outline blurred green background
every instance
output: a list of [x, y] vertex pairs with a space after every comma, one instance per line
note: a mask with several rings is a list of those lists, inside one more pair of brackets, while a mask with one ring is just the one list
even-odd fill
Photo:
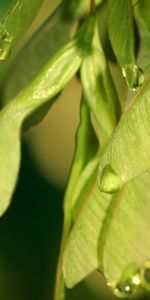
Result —
[[[31, 128], [28, 132], [24, 134], [22, 145], [22, 159], [19, 179], [10, 208], [0, 220], [0, 299], [5, 300], [48, 300], [52, 299], [55, 275], [56, 264], [59, 251], [59, 247], [63, 217], [62, 204], [64, 189], [72, 158], [74, 149], [74, 141], [76, 129], [79, 121], [79, 108], [81, 95], [81, 91], [79, 83], [77, 79], [73, 79], [48, 114], [40, 124]], [[106, 282], [98, 272], [94, 272], [87, 279], [72, 290], [67, 292], [67, 300], [99, 300], [97, 299], [107, 300], [116, 299], [106, 286]], [[53, 0], [46, 0], [37, 18], [29, 31], [27, 36], [41, 24], [55, 7], [59, 1]], [[0, 3], [0, 17], [2, 17], [9, 7], [12, 1], [10, 0], [2, 0]], [[150, 299], [149, 296], [144, 295], [142, 299]]]

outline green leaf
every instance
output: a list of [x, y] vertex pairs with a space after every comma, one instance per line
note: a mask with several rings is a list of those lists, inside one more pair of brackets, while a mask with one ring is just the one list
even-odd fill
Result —
[[[90, 12], [90, 1], [92, 0], [77, 0], [79, 1], [73, 0], [69, 0], [69, 3], [68, 0], [64, 0], [64, 15], [70, 18], [79, 18]], [[95, 0], [97, 6], [99, 4], [103, 1], [101, 0]]]
[[[74, 207], [73, 195], [76, 190], [77, 182], [79, 182], [81, 173], [84, 169], [89, 160], [92, 158], [96, 151], [98, 146], [97, 140], [91, 123], [90, 116], [90, 112], [86, 104], [87, 103], [82, 103], [81, 108], [81, 115], [80, 124], [77, 132], [76, 139], [76, 148], [72, 166], [70, 174], [66, 192], [64, 202], [64, 222], [60, 253], [59, 256], [57, 269], [55, 289], [54, 295], [54, 299], [58, 299], [63, 300], [65, 296], [65, 288], [63, 275], [62, 270], [62, 260], [64, 251], [72, 224], [73, 220], [72, 211], [73, 205]], [[81, 37], [79, 42], [83, 53], [83, 57], [87, 56], [91, 48], [91, 43], [94, 32], [95, 24], [95, 16], [90, 16], [85, 24], [83, 33]]]
[[[124, 186], [122, 190], [118, 192], [118, 194], [114, 196], [107, 212], [102, 231], [100, 237], [99, 246], [100, 262], [101, 268], [107, 281], [114, 290], [117, 286], [116, 294], [126, 297], [135, 292], [136, 288], [142, 280], [142, 275], [141, 271], [146, 263], [150, 258], [149, 254], [150, 252], [150, 238], [148, 229], [150, 222], [149, 216], [150, 214], [150, 198], [149, 187], [150, 173], [148, 172], [131, 181]], [[127, 286], [130, 287], [126, 289]]]
[[[116, 295], [122, 298], [130, 295], [135, 292], [137, 287], [140, 283], [147, 288], [143, 276], [143, 267], [145, 270], [149, 260], [150, 241], [148, 229], [149, 225], [150, 204], [149, 183], [150, 173], [146, 173], [125, 185], [123, 189], [113, 196], [104, 194], [99, 191], [96, 185], [93, 185], [93, 191], [89, 196], [81, 209], [71, 232], [65, 252], [64, 257], [64, 276], [66, 285], [70, 288], [86, 277], [90, 273], [96, 269], [100, 269], [104, 276]], [[98, 252], [99, 256], [100, 261], [98, 261]]]
[[21, 35], [26, 31], [33, 21], [43, 3], [43, 0], [31, 0], [33, 1], [25, 0], [14, 0], [12, 5], [2, 20], [0, 24], [0, 60], [4, 60], [5, 59], [10, 55], [11, 49]]
[[[95, 269], [100, 269], [103, 273], [107, 281], [117, 295], [123, 298], [135, 292], [136, 288], [141, 282], [144, 287], [142, 275], [144, 267], [149, 260], [150, 240], [148, 230], [149, 224], [150, 204], [149, 200], [150, 196], [148, 191], [150, 174], [146, 173], [126, 184], [124, 188], [113, 196], [101, 193], [98, 189], [96, 183], [93, 185], [93, 189], [80, 211], [72, 230], [66, 248], [64, 255], [64, 261], [63, 265], [65, 282], [67, 287], [71, 288]], [[125, 289], [128, 285], [130, 289], [129, 292]], [[99, 251], [99, 257], [100, 261], [98, 261], [98, 249]], [[119, 292], [116, 288], [120, 288]]]
[[96, 120], [99, 129], [100, 135], [100, 140], [104, 143], [112, 132], [119, 118], [120, 114], [120, 105], [116, 91], [111, 76], [103, 51], [101, 47], [100, 42], [98, 36], [97, 28], [96, 26], [92, 46], [92, 51], [84, 59], [82, 63], [81, 70], [81, 80], [83, 87], [84, 95], [87, 102]]
[[[87, 164], [76, 182], [76, 188], [71, 196], [71, 201], [74, 205], [72, 209], [75, 224], [69, 237], [64, 255], [64, 261], [63, 265], [65, 282], [68, 288], [76, 284], [99, 266], [98, 259], [98, 255], [97, 251], [98, 247], [99, 234], [103, 223], [103, 219], [111, 198], [111, 196], [100, 192], [97, 186], [96, 180], [97, 176], [100, 150], [98, 150], [94, 157]], [[118, 115], [115, 110], [114, 106], [117, 101], [117, 97], [106, 61], [97, 36], [97, 28], [92, 39], [92, 46], [88, 54], [84, 57], [81, 68], [81, 78], [86, 102], [94, 115], [99, 126], [100, 132], [104, 127], [104, 131], [109, 128], [104, 138], [108, 138], [112, 131], [116, 123]], [[119, 110], [117, 106], [116, 110]], [[106, 126], [108, 123], [110, 126]]]
[[137, 5], [135, 5], [135, 11], [138, 11], [139, 15], [141, 18], [143, 22], [144, 25], [145, 23], [145, 30], [147, 30], [150, 34], [150, 10], [149, 12], [150, 5], [149, 0], [143, 0], [141, 1], [142, 0], [138, 1]]
[[[78, 69], [81, 63], [83, 52], [79, 45], [80, 44], [80, 39], [84, 40], [83, 37], [85, 34], [85, 27], [83, 27], [78, 36], [55, 54], [53, 58], [49, 60], [47, 64], [43, 67], [31, 83], [9, 104], [2, 111], [0, 115], [0, 144], [3, 145], [0, 149], [0, 200], [1, 198], [0, 207], [0, 214], [2, 215], [8, 206], [10, 202], [11, 197], [14, 190], [18, 172], [20, 159], [20, 140], [19, 138], [22, 125], [25, 119], [43, 104], [49, 101], [53, 102], [53, 97], [60, 92], [67, 82], [71, 79]], [[84, 26], [88, 26], [87, 22]]]
[[99, 186], [102, 191], [106, 192], [111, 193], [117, 190], [122, 187], [124, 183], [132, 179], [146, 171], [150, 168], [149, 152], [150, 146], [150, 100], [150, 79], [145, 82], [145, 83], [139, 92], [135, 97], [131, 104], [123, 115], [108, 144], [105, 148], [100, 158], [99, 171]]
[[72, 22], [66, 21], [62, 18], [62, 5], [59, 5], [54, 12], [30, 39], [25, 46], [18, 55], [13, 63], [8, 70], [4, 80], [3, 81], [2, 91], [3, 95], [3, 100], [2, 98], [4, 104], [12, 99], [17, 96], [22, 89], [29, 83], [40, 69], [58, 49], [64, 45], [68, 41], [70, 37], [70, 33], [72, 26]]
[[[91, 161], [97, 150], [99, 144], [96, 137], [92, 124], [91, 125], [90, 113], [89, 109], [84, 100], [81, 104], [80, 121], [79, 126], [76, 135], [76, 145], [75, 152], [71, 169], [64, 199], [64, 223], [62, 237], [61, 248], [58, 261], [56, 280], [55, 290], [55, 294], [54, 299], [58, 299], [63, 300], [65, 296], [65, 287], [63, 275], [62, 270], [62, 259], [66, 243], [67, 243], [68, 235], [70, 231], [73, 221], [73, 215], [74, 207], [76, 200], [75, 196], [77, 192], [80, 182], [80, 178], [82, 182], [83, 181], [81, 177], [89, 161]], [[81, 198], [79, 202], [82, 202]]]
[[[86, 171], [86, 166], [90, 163], [88, 162], [93, 161], [93, 158], [95, 155], [99, 146], [99, 143], [92, 125], [91, 120], [90, 111], [85, 101], [82, 101], [81, 106], [80, 121], [78, 129], [76, 135], [76, 144], [74, 156], [70, 173], [64, 200], [64, 204], [65, 216], [67, 217], [71, 214], [72, 216], [72, 211], [77, 199], [78, 199], [78, 193], [80, 190], [80, 184], [81, 186], [83, 181], [82, 178], [82, 173], [85, 173], [85, 176], [89, 175]], [[84, 188], [84, 183], [83, 186]]]
[[72, 213], [74, 221], [75, 223], [77, 217], [80, 212], [80, 210], [84, 204], [86, 199], [89, 197], [89, 194], [93, 193], [93, 187], [95, 184], [97, 177], [98, 164], [99, 160], [99, 155], [100, 151], [98, 150], [94, 157], [90, 160], [82, 171], [78, 180], [76, 183], [76, 190], [75, 188], [74, 193], [72, 196], [72, 201], [73, 205], [72, 209]]
[[149, 62], [150, 58], [150, 54], [149, 50], [150, 46], [150, 10], [149, 1], [147, 0], [143, 0], [138, 2], [138, 5], [135, 6], [135, 13], [136, 21], [137, 23], [140, 36], [140, 43], [138, 55], [138, 64], [143, 71], [144, 71], [144, 75], [148, 76], [150, 73], [150, 66]]
[[[95, 181], [90, 189], [88, 196], [87, 194], [83, 204], [78, 212], [78, 214], [68, 240], [64, 254], [63, 263], [63, 270], [65, 283], [68, 288], [71, 288], [85, 278], [86, 276], [99, 267], [98, 252], [98, 246], [100, 231], [102, 227], [106, 212], [109, 206], [111, 200], [111, 196], [100, 192]], [[95, 168], [94, 172], [96, 177], [97, 173], [97, 168]], [[89, 179], [94, 175], [92, 172]], [[97, 165], [98, 167], [98, 160]]]
[[108, 27], [109, 35], [112, 47], [116, 56], [118, 62], [126, 79], [127, 84], [130, 90], [134, 90], [140, 86], [143, 82], [143, 76], [139, 68], [135, 65], [134, 46], [134, 35], [133, 26], [132, 13], [133, 15], [132, 9], [132, 5], [130, 0], [118, 0], [114, 1], [112, 0], [108, 0]]

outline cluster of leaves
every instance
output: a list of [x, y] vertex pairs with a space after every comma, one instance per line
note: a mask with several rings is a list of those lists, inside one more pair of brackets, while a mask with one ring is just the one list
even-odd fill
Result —
[[[117, 296], [124, 297], [134, 294], [138, 286], [142, 285], [149, 291], [150, 285], [148, 274], [150, 267], [150, 239], [148, 230], [150, 209], [149, 192], [149, 175], [150, 119], [150, 85], [149, 74], [150, 70], [149, 57], [150, 33], [150, 7], [149, 0], [140, 0], [136, 2], [128, 0], [111, 0], [103, 1], [77, 0], [63, 1], [56, 10], [33, 36], [15, 58], [7, 60], [13, 47], [32, 22], [44, 1], [14, 0], [13, 4], [0, 24], [0, 75], [2, 95], [2, 100], [5, 105], [0, 114], [0, 215], [4, 213], [9, 206], [17, 180], [20, 161], [20, 154], [21, 132], [41, 120], [64, 87], [77, 72], [83, 91], [83, 97], [81, 104], [80, 122], [76, 136], [76, 148], [64, 200], [64, 223], [61, 248], [58, 264], [54, 300], [65, 300], [65, 286], [71, 288], [96, 269], [101, 271]], [[98, 23], [102, 5], [106, 5], [107, 27], [112, 48], [116, 57], [116, 62], [126, 80], [127, 102], [120, 103], [100, 37]], [[135, 25], [138, 29], [140, 45], [135, 57]], [[76, 23], [76, 34], [71, 40], [70, 36], [74, 23]]]

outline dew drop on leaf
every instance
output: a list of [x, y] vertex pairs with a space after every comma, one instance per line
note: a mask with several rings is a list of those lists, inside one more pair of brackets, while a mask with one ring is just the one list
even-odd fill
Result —
[[125, 77], [127, 85], [130, 90], [134, 91], [138, 90], [143, 83], [144, 81], [144, 77], [143, 73], [141, 69], [135, 65], [127, 65], [122, 68], [122, 71], [124, 77]]
[[113, 193], [117, 191], [121, 188], [122, 184], [122, 181], [120, 177], [116, 173], [111, 166], [112, 165], [106, 165], [103, 170], [100, 178], [98, 182], [98, 185], [101, 191], [107, 193]]
[[150, 291], [150, 260], [149, 260], [145, 262], [143, 268], [141, 270], [141, 280], [142, 286], [146, 289]]
[[0, 36], [0, 60], [4, 60], [6, 59], [10, 56], [11, 52], [11, 41], [8, 33], [6, 32], [4, 33]]
[[134, 291], [133, 289], [132, 291], [132, 286], [127, 284], [127, 285], [122, 286], [118, 285], [117, 286], [113, 291], [114, 295], [120, 298], [125, 298], [129, 296], [132, 296]]
[[141, 283], [140, 279], [140, 275], [141, 274], [137, 273], [133, 275], [127, 279], [123, 281], [120, 281], [116, 286], [113, 291], [113, 292], [117, 297], [121, 298], [125, 298], [131, 296], [135, 293], [137, 288], [140, 284]]

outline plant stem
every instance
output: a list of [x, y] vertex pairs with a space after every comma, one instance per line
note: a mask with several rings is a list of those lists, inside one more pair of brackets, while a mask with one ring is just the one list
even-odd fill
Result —
[[57, 266], [56, 275], [55, 285], [54, 296], [53, 300], [64, 300], [65, 298], [65, 287], [62, 270], [62, 264], [63, 256], [66, 244], [66, 243], [70, 229], [71, 225], [71, 219], [66, 219], [68, 220], [64, 220], [63, 230], [62, 234], [60, 250]]

